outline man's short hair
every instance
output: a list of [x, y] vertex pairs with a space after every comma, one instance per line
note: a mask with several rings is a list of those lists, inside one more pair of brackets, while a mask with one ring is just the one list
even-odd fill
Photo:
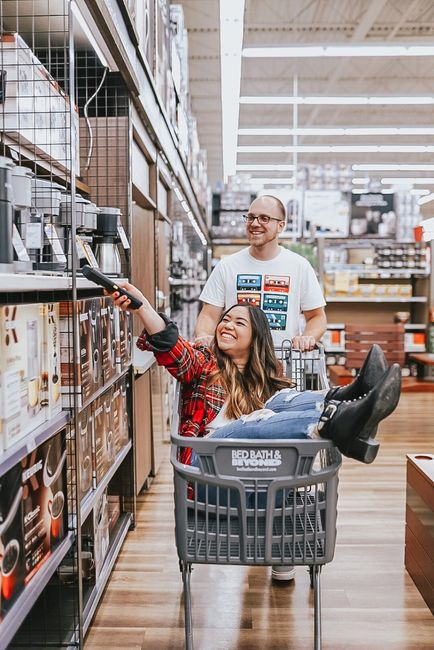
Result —
[[270, 194], [263, 194], [258, 197], [259, 198], [269, 198], [274, 200], [277, 204], [281, 213], [282, 219], [282, 220], [286, 220], [287, 215], [286, 208], [284, 204], [281, 199], [280, 200], [277, 196]]

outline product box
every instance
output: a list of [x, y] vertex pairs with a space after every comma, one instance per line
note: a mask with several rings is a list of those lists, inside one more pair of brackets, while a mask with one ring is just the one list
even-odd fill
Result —
[[127, 393], [129, 385], [129, 381], [127, 377], [123, 377], [122, 379], [118, 380], [114, 386], [112, 406], [115, 453], [118, 454], [121, 449], [127, 444], [129, 437], [129, 414], [127, 398]]
[[83, 524], [82, 529], [82, 534], [87, 546], [93, 550], [94, 570], [95, 578], [97, 581], [100, 574], [109, 549], [109, 511], [106, 491], [105, 490], [97, 501], [92, 512]]
[[67, 512], [66, 501], [66, 466], [65, 431], [62, 431], [29, 454], [22, 462], [23, 510], [24, 551], [25, 573], [25, 583], [28, 583], [49, 556], [56, 546], [65, 536], [67, 528], [66, 516]]
[[107, 495], [108, 508], [109, 524], [109, 530], [110, 532], [115, 528], [116, 524], [120, 517], [121, 511], [121, 499], [119, 495]]
[[60, 352], [60, 303], [50, 303], [43, 306], [44, 328], [43, 351], [43, 361], [42, 384], [46, 389], [47, 419], [50, 419], [61, 412], [62, 408], [61, 391]]
[[43, 407], [42, 390], [42, 370], [43, 360], [42, 349], [44, 325], [43, 306], [36, 304], [10, 305], [0, 307], [0, 453], [12, 446], [45, 421], [47, 416], [47, 409]]
[[93, 486], [92, 451], [93, 429], [93, 419], [91, 406], [90, 405], [81, 411], [78, 417], [78, 424], [77, 439], [80, 463], [80, 479], [79, 488], [80, 502], [89, 492]]
[[103, 384], [108, 383], [112, 377], [116, 375], [117, 370], [116, 365], [116, 342], [115, 311], [118, 311], [114, 306], [112, 299], [107, 297], [101, 300], [101, 338], [102, 364]]
[[93, 469], [94, 487], [96, 487], [109, 470], [116, 456], [115, 443], [113, 428], [114, 419], [112, 414], [113, 388], [109, 388], [103, 395], [99, 397], [92, 403], [93, 423]]
[[116, 357], [117, 371], [122, 372], [130, 365], [132, 358], [132, 318], [130, 312], [126, 312], [116, 308], [114, 313], [115, 317], [116, 345]]
[[0, 583], [0, 620], [14, 602], [24, 585], [24, 549], [23, 526], [23, 491], [21, 479], [21, 465], [17, 464], [0, 478], [0, 556], [1, 560]]
[[[71, 392], [76, 392], [78, 405], [80, 407], [89, 402], [94, 394], [102, 385], [101, 358], [100, 298], [94, 298], [77, 301], [75, 314], [73, 314], [73, 302], [60, 302], [60, 341], [62, 392], [64, 396], [65, 406], [69, 406]], [[76, 319], [76, 345], [77, 353], [75, 359], [73, 355], [73, 326], [72, 319]], [[74, 378], [74, 363], [76, 376]]]

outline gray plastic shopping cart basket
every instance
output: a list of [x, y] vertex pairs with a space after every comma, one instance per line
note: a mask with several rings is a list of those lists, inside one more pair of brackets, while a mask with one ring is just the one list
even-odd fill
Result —
[[[309, 567], [314, 597], [314, 649], [321, 650], [321, 618], [320, 573], [322, 566], [333, 559], [336, 535], [338, 470], [341, 464], [341, 455], [331, 442], [326, 440], [275, 440], [187, 439], [179, 435], [179, 418], [180, 386], [177, 385], [171, 440], [171, 461], [174, 468], [176, 542], [184, 586], [185, 642], [187, 650], [193, 650], [193, 634], [190, 584], [191, 569], [193, 563], [240, 565], [301, 565]], [[185, 465], [179, 461], [181, 448], [192, 447], [199, 459], [199, 467]], [[304, 364], [304, 355], [286, 348], [286, 363], [294, 372], [294, 358], [300, 366]], [[320, 350], [313, 355], [316, 361], [323, 354]], [[305, 378], [310, 375], [303, 370], [299, 376]]]

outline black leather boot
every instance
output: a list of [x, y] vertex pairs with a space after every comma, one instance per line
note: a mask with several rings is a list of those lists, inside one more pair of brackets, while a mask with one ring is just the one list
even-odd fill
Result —
[[345, 455], [365, 463], [372, 463], [378, 453], [379, 443], [374, 439], [380, 421], [392, 413], [399, 401], [401, 382], [401, 370], [399, 364], [393, 364], [376, 385], [368, 394], [354, 401], [345, 401], [330, 400], [326, 403], [318, 424], [318, 431], [321, 437], [332, 440], [341, 452]]
[[334, 387], [329, 390], [325, 398], [326, 401], [333, 400], [345, 401], [356, 399], [368, 393], [376, 384], [381, 378], [388, 367], [387, 361], [382, 349], [378, 344], [373, 344], [366, 357], [362, 367], [359, 373], [352, 383], [346, 386], [340, 387]]

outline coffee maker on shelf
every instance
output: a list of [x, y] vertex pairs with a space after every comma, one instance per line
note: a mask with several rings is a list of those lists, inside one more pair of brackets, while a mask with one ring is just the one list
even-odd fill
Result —
[[14, 235], [13, 239], [14, 251], [14, 271], [19, 272], [26, 272], [33, 270], [33, 265], [25, 245], [27, 224], [31, 223], [32, 193], [32, 182], [33, 174], [30, 169], [20, 166], [15, 166], [12, 171], [13, 202], [14, 204]]
[[6, 273], [13, 272], [13, 246], [12, 241], [13, 219], [13, 198], [12, 179], [13, 161], [5, 157], [0, 157], [0, 272]]
[[101, 207], [100, 212], [97, 216], [97, 228], [94, 238], [95, 244], [95, 254], [99, 267], [103, 273], [114, 276], [121, 276], [121, 261], [118, 247], [119, 239], [118, 227], [120, 226], [120, 220], [121, 214], [120, 209], [111, 207]]
[[[79, 259], [82, 259], [81, 251], [86, 243], [90, 249], [92, 243], [92, 236], [96, 229], [96, 222], [99, 209], [94, 203], [84, 198], [80, 194], [76, 194], [75, 201], [76, 236], [80, 241], [80, 247], [77, 243], [77, 248]], [[60, 208], [60, 225], [58, 229], [62, 234], [65, 252], [68, 255], [71, 251], [71, 228], [72, 224], [71, 205], [71, 195], [65, 192], [62, 197]], [[83, 258], [83, 263], [89, 263], [89, 260]]]
[[32, 232], [33, 247], [29, 243], [29, 237], [27, 236], [27, 243], [28, 249], [33, 248], [32, 254], [29, 253], [31, 258], [35, 259], [34, 268], [43, 271], [65, 271], [67, 260], [58, 230], [60, 218], [60, 207], [63, 187], [56, 183], [41, 179], [32, 179], [32, 197], [35, 210], [31, 216], [31, 223], [27, 225], [27, 233]]

